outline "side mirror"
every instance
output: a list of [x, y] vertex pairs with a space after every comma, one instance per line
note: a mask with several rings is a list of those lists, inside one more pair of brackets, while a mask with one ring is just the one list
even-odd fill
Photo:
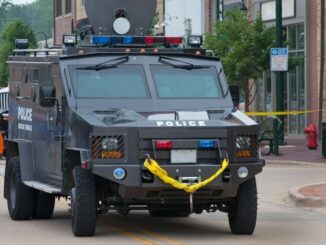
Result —
[[43, 107], [51, 107], [55, 106], [57, 100], [56, 97], [56, 91], [55, 86], [51, 85], [42, 85], [40, 88], [40, 105]]
[[234, 106], [234, 107], [238, 107], [240, 103], [240, 90], [238, 86], [229, 86], [229, 88], [232, 99]]

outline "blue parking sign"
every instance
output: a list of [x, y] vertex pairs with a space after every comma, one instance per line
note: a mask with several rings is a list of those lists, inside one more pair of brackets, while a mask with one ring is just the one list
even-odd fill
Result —
[[271, 71], [288, 71], [289, 54], [288, 49], [289, 48], [272, 48], [271, 51]]

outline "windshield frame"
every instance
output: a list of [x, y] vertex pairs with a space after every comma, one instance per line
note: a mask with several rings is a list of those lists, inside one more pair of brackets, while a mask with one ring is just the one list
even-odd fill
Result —
[[[97, 64], [102, 61], [103, 62], [110, 59], [124, 55], [126, 53], [107, 53], [103, 54], [95, 53], [82, 57], [78, 56], [66, 57], [61, 57], [59, 61], [61, 71], [61, 75], [63, 79], [63, 84], [65, 88], [67, 101], [71, 108], [81, 109], [82, 108], [90, 110], [106, 110], [109, 108], [122, 108], [137, 111], [157, 112], [160, 111], [192, 111], [213, 110], [220, 109], [224, 110], [227, 108], [233, 109], [233, 103], [230, 94], [226, 94], [225, 96], [218, 99], [197, 99], [195, 104], [193, 99], [160, 99], [157, 97], [156, 90], [149, 65], [163, 65], [158, 61], [160, 54], [129, 54], [130, 58], [128, 64], [143, 65], [147, 79], [149, 92], [151, 97], [146, 99], [136, 99], [132, 98], [128, 99], [94, 98], [77, 98], [69, 72], [68, 66], [85, 66], [91, 64]], [[213, 66], [218, 71], [223, 70], [223, 67], [219, 58], [211, 57], [204, 57], [185, 54], [171, 53], [164, 55], [174, 58], [193, 63], [195, 65]], [[223, 92], [227, 91], [228, 87], [226, 79], [220, 74], [219, 78]]]

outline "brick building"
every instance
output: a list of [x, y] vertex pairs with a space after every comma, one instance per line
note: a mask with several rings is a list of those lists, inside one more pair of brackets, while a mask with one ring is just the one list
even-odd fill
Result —
[[[321, 9], [322, 5], [325, 10], [325, 4], [324, 0], [282, 0], [283, 6], [283, 30], [290, 56], [298, 58], [299, 62], [294, 66], [290, 67], [289, 71], [284, 73], [284, 82], [283, 86], [284, 96], [283, 106], [285, 111], [310, 110], [318, 110], [326, 108], [326, 69], [324, 60], [326, 55], [324, 46], [325, 44], [325, 25], [320, 24], [325, 21], [325, 15]], [[258, 81], [258, 92], [256, 102], [252, 109], [258, 111], [275, 111], [276, 105], [275, 76], [274, 72], [266, 71]], [[321, 112], [315, 112], [302, 115], [292, 115], [285, 118], [285, 127], [287, 135], [299, 135], [303, 134], [303, 130], [308, 124], [313, 123], [320, 125], [321, 121], [326, 122], [326, 111], [323, 117]], [[271, 26], [275, 26], [275, 0], [246, 0], [244, 1], [248, 8], [248, 14], [249, 18], [255, 18], [259, 13], [267, 25]], [[219, 0], [223, 5], [224, 12], [241, 3], [241, 0]]]
[[[290, 56], [295, 56], [302, 59], [295, 67], [290, 67], [289, 71], [284, 74], [284, 84], [283, 88], [284, 94], [284, 110], [290, 111], [305, 110], [317, 110], [322, 109], [322, 99], [320, 91], [324, 91], [322, 85], [325, 81], [321, 76], [321, 58], [324, 59], [325, 55], [321, 56], [321, 49], [325, 42], [321, 40], [321, 5], [323, 0], [283, 0], [283, 29], [289, 50]], [[266, 71], [260, 81], [261, 88], [256, 105], [256, 109], [262, 111], [275, 110], [275, 100], [276, 96], [275, 89], [275, 76], [273, 72]], [[313, 123], [319, 126], [322, 119], [322, 114], [318, 112], [314, 112], [303, 115], [293, 115], [286, 117], [285, 126], [288, 135], [298, 135], [303, 134], [303, 130], [308, 124]], [[267, 25], [274, 25], [275, 21], [275, 1], [257, 0], [253, 0], [250, 15], [255, 16], [260, 12]]]
[[75, 27], [76, 6], [76, 0], [53, 0], [54, 8], [54, 45], [61, 45], [62, 41], [62, 35], [65, 33], [71, 33], [74, 31]]

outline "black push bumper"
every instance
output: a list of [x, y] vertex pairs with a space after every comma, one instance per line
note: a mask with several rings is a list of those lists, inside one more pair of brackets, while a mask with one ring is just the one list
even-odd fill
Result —
[[[136, 165], [123, 165], [94, 164], [92, 167], [92, 172], [96, 175], [100, 176], [119, 185], [119, 194], [122, 198], [144, 200], [162, 198], [166, 199], [182, 197], [182, 194], [187, 194], [183, 191], [177, 190], [173, 187], [161, 181], [158, 177], [148, 178], [149, 173], [144, 166]], [[265, 164], [264, 160], [256, 163], [230, 164], [228, 169], [219, 177], [214, 181], [197, 192], [198, 193], [204, 192], [203, 197], [207, 196], [218, 199], [231, 198], [236, 196], [239, 185], [262, 171]], [[167, 171], [170, 177], [177, 179], [181, 177], [198, 177], [202, 181], [207, 179], [217, 172], [220, 169], [221, 165], [196, 165], [191, 164], [187, 165], [165, 165], [161, 167]], [[118, 168], [123, 168], [126, 172], [126, 177], [122, 180], [117, 180], [114, 176], [114, 170]], [[249, 175], [245, 178], [240, 178], [238, 175], [238, 170], [242, 167], [247, 167]]]

